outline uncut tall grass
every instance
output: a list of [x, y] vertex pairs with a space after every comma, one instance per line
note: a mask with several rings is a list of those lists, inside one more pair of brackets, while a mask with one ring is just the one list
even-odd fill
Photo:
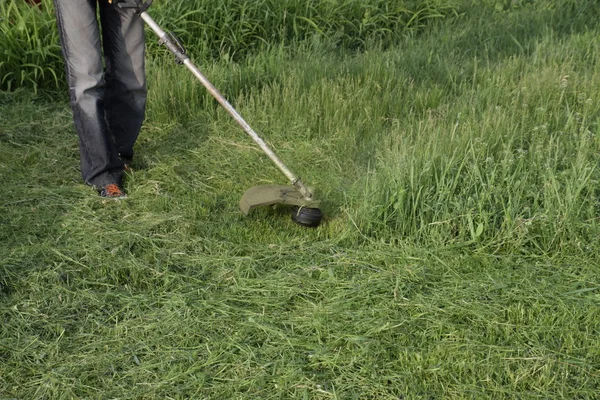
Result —
[[[207, 0], [178, 0], [166, 2], [157, 1], [149, 11], [166, 30], [178, 36], [197, 57], [220, 57], [238, 59], [273, 46], [281, 45], [294, 47], [305, 40], [325, 38], [343, 49], [363, 49], [367, 43], [375, 41], [389, 46], [401, 37], [419, 32], [430, 22], [453, 14], [455, 8], [450, 0], [429, 0], [425, 1], [397, 0], [390, 2], [379, 0], [360, 1], [350, 0], [335, 2], [326, 1], [272, 0], [245, 1], [229, 0], [216, 2]], [[40, 7], [33, 7], [22, 0], [0, 0], [0, 33], [2, 37], [0, 55], [0, 89], [7, 90], [23, 87], [46, 89], [64, 88], [64, 83], [57, 30], [55, 24], [52, 0], [43, 0]], [[158, 49], [155, 41], [149, 41], [149, 57], [156, 56]]]
[[0, 90], [13, 90], [23, 86], [35, 89], [54, 89], [60, 86], [63, 81], [63, 69], [58, 36], [53, 11], [49, 6], [51, 2], [47, 0], [42, 8], [32, 7], [24, 1], [14, 0], [0, 0]]

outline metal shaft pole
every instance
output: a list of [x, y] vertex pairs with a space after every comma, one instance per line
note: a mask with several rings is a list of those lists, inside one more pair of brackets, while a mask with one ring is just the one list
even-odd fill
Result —
[[159, 38], [159, 43], [164, 44], [176, 57], [178, 61], [185, 65], [202, 84], [236, 121], [240, 126], [258, 145], [280, 170], [290, 181], [292, 185], [298, 189], [304, 198], [311, 199], [313, 195], [311, 191], [304, 185], [300, 178], [293, 173], [269, 147], [218, 90], [204, 75], [194, 64], [177, 43], [173, 40], [171, 36], [164, 31], [145, 10], [140, 16]]

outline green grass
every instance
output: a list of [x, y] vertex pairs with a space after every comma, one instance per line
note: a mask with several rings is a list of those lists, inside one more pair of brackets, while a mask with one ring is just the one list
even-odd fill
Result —
[[58, 33], [56, 27], [53, 10], [47, 5], [51, 2], [47, 0], [42, 9], [28, 5], [25, 1], [11, 0], [0, 0], [0, 32], [1, 42], [0, 53], [0, 90], [14, 90], [20, 87], [27, 87], [35, 90], [42, 89], [54, 89], [60, 86], [64, 80]]
[[311, 39], [295, 46], [275, 45], [239, 60], [197, 58], [198, 64], [295, 171], [316, 188], [328, 219], [314, 231], [294, 225], [284, 208], [258, 210], [246, 218], [236, 206], [244, 189], [256, 184], [285, 182], [283, 177], [183, 68], [174, 68], [169, 55], [148, 60], [150, 95], [148, 116], [126, 186], [131, 198], [121, 202], [102, 201], [80, 182], [76, 137], [65, 98], [49, 100], [26, 90], [0, 93], [0, 291], [0, 398], [37, 399], [103, 398], [112, 399], [144, 398], [277, 399], [597, 398], [600, 384], [600, 285], [599, 208], [600, 92], [598, 7], [592, 2], [489, 2], [460, 5], [460, 16], [389, 47], [372, 44], [360, 52], [341, 49], [329, 39]]
[[180, 1], [157, 3], [152, 9], [162, 23], [169, 25], [195, 52], [234, 57], [241, 57], [274, 44], [284, 43], [290, 45], [315, 37], [327, 37], [344, 49], [363, 49], [366, 44], [374, 40], [390, 45], [400, 37], [420, 32], [434, 20], [441, 19], [455, 14], [455, 0], [428, 0], [424, 1], [404, 0], [387, 1], [383, 0], [302, 1], [298, 0], [257, 0], [251, 3], [235, 0], [228, 0], [215, 3], [204, 0]]
[[[456, 15], [454, 0], [396, 0], [392, 2], [384, 0], [305, 1], [295, 0], [255, 0], [251, 2], [236, 0], [230, 0], [215, 2], [211, 0], [174, 0], [167, 2], [156, 2], [149, 12], [165, 29], [176, 34], [197, 57], [216, 57], [240, 60], [264, 50], [281, 45], [293, 47], [307, 40], [326, 40], [339, 49], [362, 51], [369, 43], [376, 42], [388, 47], [404, 36], [418, 34], [435, 21]], [[0, 0], [0, 34], [3, 38], [0, 50], [0, 90], [13, 90], [20, 87], [47, 90], [59, 89], [66, 90], [58, 36], [52, 0], [43, 0], [40, 8], [31, 6], [22, 0]], [[148, 44], [148, 54], [154, 56], [159, 50], [155, 40]]]

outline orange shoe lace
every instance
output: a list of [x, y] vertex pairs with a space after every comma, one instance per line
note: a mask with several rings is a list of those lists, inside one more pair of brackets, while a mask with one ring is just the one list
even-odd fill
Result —
[[106, 196], [107, 197], [122, 197], [124, 194], [117, 184], [109, 184], [104, 188]]

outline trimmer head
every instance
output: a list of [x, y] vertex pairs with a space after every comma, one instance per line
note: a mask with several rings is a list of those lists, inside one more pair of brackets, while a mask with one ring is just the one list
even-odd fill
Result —
[[319, 225], [323, 215], [321, 211], [318, 209], [319, 201], [313, 199], [309, 200], [305, 199], [301, 193], [296, 188], [285, 185], [262, 185], [249, 188], [244, 194], [240, 201], [240, 209], [246, 216], [253, 208], [278, 204], [284, 204], [294, 206], [292, 210], [292, 218], [295, 222], [305, 226], [315, 227]]

